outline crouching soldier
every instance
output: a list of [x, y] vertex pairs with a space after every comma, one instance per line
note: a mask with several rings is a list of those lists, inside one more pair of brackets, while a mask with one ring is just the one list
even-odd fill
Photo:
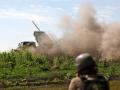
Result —
[[69, 87], [69, 90], [109, 90], [109, 85], [107, 81], [103, 76], [98, 74], [97, 66], [95, 61], [93, 59], [90, 54], [86, 53], [80, 55], [75, 59], [75, 63], [77, 68], [77, 76], [71, 80]]

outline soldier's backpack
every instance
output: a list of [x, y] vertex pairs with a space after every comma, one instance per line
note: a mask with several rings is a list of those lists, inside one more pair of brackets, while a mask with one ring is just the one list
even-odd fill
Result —
[[109, 85], [106, 79], [102, 76], [94, 76], [96, 77], [92, 80], [88, 80], [87, 78], [85, 79], [86, 78], [82, 79], [82, 81], [81, 86], [79, 90], [109, 90]]

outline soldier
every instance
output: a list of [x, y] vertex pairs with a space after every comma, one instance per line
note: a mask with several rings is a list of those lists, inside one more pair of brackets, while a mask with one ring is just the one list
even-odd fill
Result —
[[79, 55], [75, 60], [76, 68], [77, 66], [77, 73], [76, 77], [72, 79], [70, 83], [69, 88], [68, 90], [109, 90], [109, 85], [108, 83], [103, 76], [97, 74], [98, 72], [96, 63], [93, 59], [90, 54], [86, 53]]

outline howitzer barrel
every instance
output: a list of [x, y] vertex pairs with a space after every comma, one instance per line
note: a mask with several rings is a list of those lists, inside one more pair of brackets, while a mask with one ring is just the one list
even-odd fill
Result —
[[41, 31], [34, 21], [32, 21], [32, 22], [36, 28], [40, 31]]

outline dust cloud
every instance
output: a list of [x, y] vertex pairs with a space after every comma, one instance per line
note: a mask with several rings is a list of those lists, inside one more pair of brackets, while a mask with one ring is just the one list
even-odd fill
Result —
[[[84, 5], [78, 9], [78, 12], [75, 17], [71, 17], [67, 15], [64, 15], [60, 20], [59, 26], [64, 33], [62, 37], [58, 40], [57, 38], [54, 42], [53, 40], [53, 44], [51, 48], [44, 48], [38, 47], [37, 49], [38, 51], [50, 54], [54, 54], [61, 53], [68, 54], [74, 56], [75, 56], [82, 53], [89, 53], [96, 57], [103, 58], [115, 59], [119, 59], [120, 57], [120, 23], [118, 22], [114, 23], [114, 22], [107, 24], [104, 22], [100, 22], [96, 17], [96, 12], [95, 8], [91, 5]], [[47, 40], [44, 43], [50, 42]], [[40, 41], [38, 40], [40, 42], [41, 42], [41, 38]]]
[[102, 57], [104, 57], [112, 59], [117, 59], [115, 60], [120, 59], [120, 23], [112, 23], [108, 25], [107, 26], [105, 29], [105, 31], [102, 36], [101, 49], [100, 47], [101, 51]]
[[96, 12], [95, 8], [91, 5], [84, 5], [83, 7], [79, 8], [77, 15], [74, 18], [67, 15], [64, 15], [60, 21], [60, 22], [59, 26], [64, 30], [64, 34], [59, 43], [63, 51], [68, 54], [73, 55], [77, 55], [81, 53], [85, 53], [86, 52], [91, 54], [96, 57], [105, 58], [114, 59], [118, 59], [120, 56], [120, 24], [119, 22], [115, 23], [110, 23], [108, 24], [101, 22], [100, 23], [96, 17]]

